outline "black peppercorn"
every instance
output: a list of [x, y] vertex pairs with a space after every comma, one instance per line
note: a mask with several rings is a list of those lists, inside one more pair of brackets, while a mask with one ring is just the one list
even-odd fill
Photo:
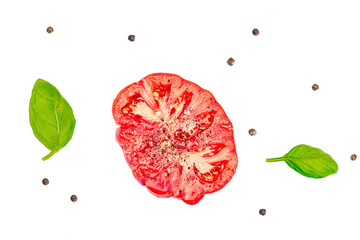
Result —
[[256, 28], [255, 27], [252, 31], [252, 34], [255, 36], [259, 35], [259, 30]]
[[128, 40], [132, 42], [135, 41], [135, 35], [129, 35], [128, 38]]
[[53, 27], [49, 26], [46, 31], [48, 31], [46, 32], [50, 34], [54, 31]]
[[49, 184], [49, 180], [46, 178], [45, 177], [42, 181], [43, 185], [48, 185]]
[[319, 89], [319, 85], [317, 84], [313, 84], [312, 88], [315, 92], [316, 91]]
[[232, 57], [228, 59], [227, 62], [228, 65], [233, 66], [233, 65], [235, 61]]
[[264, 216], [266, 213], [266, 209], [260, 209], [259, 212], [260, 215]]
[[71, 199], [72, 202], [76, 202], [77, 200], [77, 196], [76, 195], [72, 195], [70, 199]]
[[249, 130], [249, 133], [251, 136], [255, 136], [257, 132], [256, 130], [252, 128], [252, 129]]

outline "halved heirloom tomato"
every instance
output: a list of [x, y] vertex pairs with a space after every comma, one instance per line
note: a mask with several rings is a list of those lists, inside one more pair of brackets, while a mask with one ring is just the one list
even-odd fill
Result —
[[147, 76], [141, 80], [130, 85], [120, 91], [113, 103], [112, 111], [116, 124], [120, 125], [116, 132], [116, 138], [123, 150], [125, 158], [131, 169], [135, 178], [153, 194], [159, 197], [174, 197], [182, 200], [188, 204], [197, 204], [206, 194], [220, 190], [230, 181], [236, 170], [238, 160], [235, 147], [232, 124], [221, 107], [210, 92], [200, 87], [194, 83], [186, 80], [175, 74], [161, 73], [155, 73]]

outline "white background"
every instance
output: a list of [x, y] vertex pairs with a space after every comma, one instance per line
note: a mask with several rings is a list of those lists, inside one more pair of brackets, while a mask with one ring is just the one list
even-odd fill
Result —
[[[358, 222], [360, 211], [360, 160], [350, 161], [350, 154], [360, 153], [359, 94], [360, 18], [356, 1], [271, 1], [263, 0], [241, 1], [69, 1], [32, 1], [1, 0], [0, 5], [0, 143], [0, 239], [70, 240], [75, 239], [301, 239], [359, 239]], [[233, 123], [239, 162], [238, 169], [231, 182], [221, 191], [206, 196], [199, 204], [191, 206], [175, 199], [161, 199], [152, 195], [135, 180], [115, 139], [116, 126], [111, 113], [112, 101], [121, 89], [151, 73], [157, 72], [175, 73], [211, 91], [222, 106]], [[44, 79], [56, 86], [73, 108], [77, 123], [73, 137], [67, 146], [47, 161], [40, 160], [49, 152], [33, 135], [28, 118], [28, 106], [33, 85], [38, 78]], [[297, 144], [306, 144], [317, 147], [330, 154], [339, 164], [338, 174], [317, 180], [304, 177], [290, 169], [284, 162], [266, 163], [265, 158], [282, 156]], [[255, 128], [258, 134], [252, 138], [248, 133], [249, 128]], [[231, 68], [226, 62], [230, 56], [236, 60]], [[267, 208], [267, 215], [261, 216], [258, 212], [260, 208]], [[126, 38], [132, 33], [137, 37], [133, 43]], [[310, 87], [316, 82], [321, 88], [315, 92]], [[41, 182], [46, 176], [51, 183], [45, 187]], [[251, 32], [256, 26], [261, 32], [254, 37]], [[79, 196], [76, 203], [69, 201], [72, 194]], [[55, 29], [51, 35], [45, 31], [50, 25]]]

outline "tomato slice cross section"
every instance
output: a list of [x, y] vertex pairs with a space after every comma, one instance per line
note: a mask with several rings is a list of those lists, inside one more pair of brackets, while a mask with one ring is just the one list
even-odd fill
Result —
[[112, 111], [115, 122], [119, 126], [116, 132], [116, 139], [122, 148], [126, 160], [138, 182], [146, 187], [153, 194], [159, 197], [172, 197], [183, 200], [186, 204], [196, 204], [203, 198], [205, 194], [212, 193], [221, 189], [230, 181], [235, 172], [238, 163], [233, 133], [233, 127], [223, 109], [211, 93], [194, 83], [184, 79], [177, 75], [166, 73], [155, 73], [147, 76], [139, 81], [132, 84], [120, 91], [113, 103]]

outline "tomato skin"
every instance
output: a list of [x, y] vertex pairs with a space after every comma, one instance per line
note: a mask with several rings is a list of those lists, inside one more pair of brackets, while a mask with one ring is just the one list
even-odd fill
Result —
[[197, 203], [207, 194], [220, 190], [230, 181], [236, 170], [238, 162], [233, 134], [232, 124], [221, 107], [210, 92], [191, 82], [186, 80], [175, 74], [161, 73], [151, 74], [121, 90], [114, 101], [112, 110], [115, 121], [119, 127], [116, 131], [116, 140], [122, 148], [127, 162], [138, 182], [146, 187], [154, 195], [165, 198], [170, 197], [181, 199], [186, 203], [192, 205]]

